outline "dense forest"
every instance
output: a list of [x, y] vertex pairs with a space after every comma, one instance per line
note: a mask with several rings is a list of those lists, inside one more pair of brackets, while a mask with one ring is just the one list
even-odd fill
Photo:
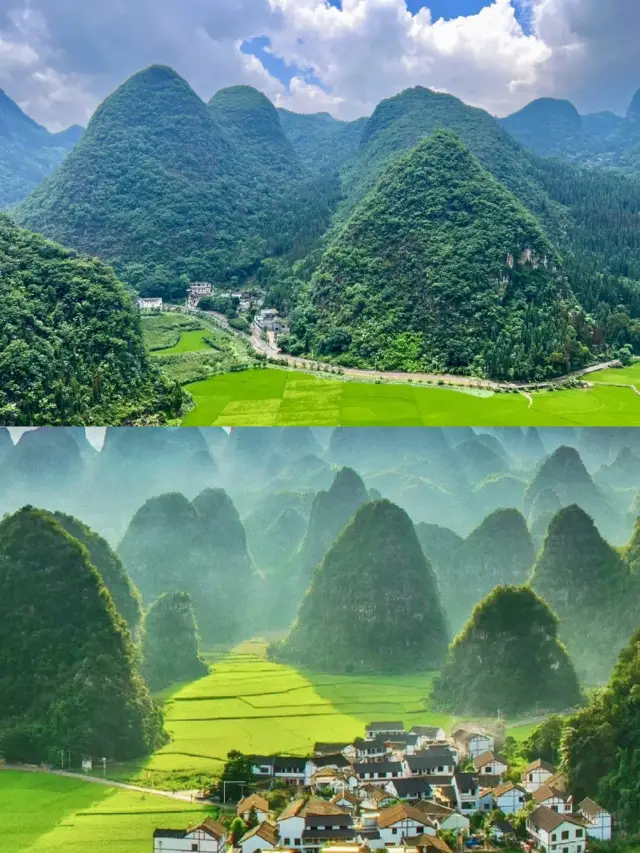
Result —
[[182, 404], [182, 393], [179, 386], [165, 378], [150, 362], [143, 344], [139, 316], [130, 297], [111, 269], [98, 260], [81, 257], [74, 252], [15, 226], [4, 215], [0, 216], [0, 422], [6, 425], [113, 424], [138, 420], [150, 415], [159, 419], [177, 416]]
[[[98, 108], [88, 127], [60, 167], [12, 211], [19, 224], [111, 263], [122, 280], [136, 292], [181, 302], [189, 281], [207, 280], [223, 288], [257, 284], [267, 292], [267, 303], [291, 316], [293, 334], [280, 342], [289, 352], [385, 369], [456, 370], [497, 378], [542, 379], [631, 348], [640, 353], [640, 178], [636, 167], [608, 168], [608, 157], [571, 157], [580, 139], [595, 137], [632, 152], [639, 147], [636, 98], [624, 120], [605, 114], [581, 117], [569, 103], [545, 99], [502, 121], [449, 95], [416, 86], [380, 103], [370, 117], [342, 123], [327, 114], [303, 115], [276, 109], [263, 94], [245, 85], [219, 90], [207, 104], [170, 68], [154, 65], [130, 78]], [[442, 130], [456, 135], [446, 145]]]

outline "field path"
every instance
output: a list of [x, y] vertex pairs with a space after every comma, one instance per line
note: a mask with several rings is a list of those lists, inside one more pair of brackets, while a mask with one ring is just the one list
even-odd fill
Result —
[[69, 771], [49, 769], [44, 767], [28, 765], [0, 765], [0, 770], [40, 773], [84, 781], [88, 783], [102, 785], [107, 787], [123, 789], [139, 793], [154, 795], [184, 802], [194, 802], [193, 793], [182, 791], [175, 792], [159, 790], [111, 780], [107, 778], [97, 777]]

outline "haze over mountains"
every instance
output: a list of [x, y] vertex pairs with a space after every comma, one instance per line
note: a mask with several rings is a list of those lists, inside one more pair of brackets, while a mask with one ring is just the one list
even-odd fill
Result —
[[[469, 623], [475, 607], [499, 586], [532, 587], [559, 619], [557, 632], [583, 684], [601, 683], [607, 680], [616, 655], [638, 623], [637, 530], [639, 484], [601, 479], [620, 455], [640, 459], [640, 439], [633, 430], [434, 430], [393, 428], [367, 431], [370, 442], [354, 429], [233, 429], [229, 436], [221, 429], [110, 429], [99, 453], [79, 431], [61, 429], [28, 431], [16, 445], [1, 440], [0, 510], [9, 514], [28, 504], [57, 513], [54, 520], [88, 549], [89, 557], [134, 637], [144, 612], [164, 593], [175, 597], [159, 610], [183, 639], [185, 667], [199, 668], [189, 628], [194, 613], [200, 635], [209, 643], [234, 642], [265, 631], [293, 632], [272, 652], [276, 657], [329, 671], [394, 669], [410, 647], [394, 643], [399, 613], [405, 625], [414, 620], [412, 669], [436, 668], [442, 661], [447, 643]], [[471, 446], [488, 462], [482, 479], [467, 477]], [[580, 461], [581, 481], [559, 488], [567, 477], [567, 456]], [[597, 463], [590, 460], [591, 432], [606, 449]], [[335, 643], [323, 634], [328, 620], [333, 622]], [[158, 662], [151, 667], [157, 679], [167, 678]], [[348, 659], [341, 649], [345, 642], [354, 652]], [[288, 540], [280, 534], [291, 527], [296, 534]], [[388, 638], [376, 644], [365, 637]]]
[[[267, 291], [267, 301], [291, 317], [292, 333], [281, 345], [294, 354], [308, 354], [340, 364], [403, 370], [446, 370], [504, 378], [543, 379], [613, 354], [626, 344], [640, 351], [640, 178], [601, 167], [581, 168], [565, 160], [543, 158], [516, 140], [525, 126], [541, 127], [550, 147], [555, 125], [535, 118], [545, 104], [532, 105], [533, 118], [499, 120], [450, 96], [416, 86], [382, 102], [368, 119], [342, 123], [325, 114], [300, 116], [274, 107], [260, 92], [242, 85], [220, 91], [206, 105], [172, 69], [154, 65], [129, 79], [99, 107], [81, 139], [59, 169], [43, 181], [13, 212], [21, 225], [110, 262], [129, 287], [143, 294], [181, 301], [189, 280], [207, 280], [226, 288], [256, 281]], [[446, 342], [433, 321], [439, 318], [456, 331]], [[637, 110], [633, 105], [623, 127], [633, 136]], [[473, 228], [483, 235], [482, 252], [474, 243]]]

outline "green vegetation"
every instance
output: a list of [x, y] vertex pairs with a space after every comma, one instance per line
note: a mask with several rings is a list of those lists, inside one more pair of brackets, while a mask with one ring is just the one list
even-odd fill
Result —
[[368, 120], [363, 118], [347, 122], [337, 120], [328, 113], [308, 114], [299, 114], [283, 109], [279, 109], [280, 122], [300, 161], [309, 169], [324, 172], [330, 172], [338, 169], [350, 161], [357, 153], [363, 132]]
[[539, 709], [550, 711], [564, 710], [580, 704], [582, 700], [578, 679], [565, 649], [558, 639], [558, 621], [546, 603], [527, 587], [500, 586], [476, 606], [467, 625], [451, 646], [445, 663], [433, 686], [433, 699], [436, 706], [448, 713], [494, 715], [499, 712], [509, 715], [521, 714]]
[[620, 650], [628, 640], [640, 619], [640, 614], [637, 602], [637, 584], [620, 555], [603, 539], [591, 518], [578, 506], [574, 505], [561, 510], [550, 523], [544, 544], [535, 564], [531, 580], [532, 587], [551, 605], [560, 620], [560, 637], [565, 642], [583, 680], [588, 684], [603, 683], [607, 678]]
[[0, 635], [0, 751], [10, 761], [38, 762], [55, 760], [61, 749], [77, 755], [98, 755], [121, 760], [148, 754], [163, 742], [162, 718], [139, 675], [137, 652], [125, 623], [119, 615], [96, 567], [91, 564], [87, 548], [70, 535], [51, 514], [28, 507], [4, 519], [0, 525]]
[[300, 352], [296, 339], [316, 357], [333, 357], [338, 363], [360, 367], [413, 372], [474, 372], [494, 378], [538, 380], [582, 367], [589, 356], [583, 320], [564, 277], [557, 254], [531, 213], [468, 152], [451, 131], [439, 131], [389, 168], [327, 250], [311, 282], [308, 301], [303, 300], [293, 318], [291, 351]]
[[562, 754], [570, 785], [576, 800], [588, 795], [596, 799], [606, 808], [614, 812], [621, 828], [636, 832], [640, 826], [640, 790], [638, 783], [640, 776], [640, 707], [638, 701], [640, 686], [640, 632], [636, 632], [621, 652], [607, 688], [595, 695], [588, 707], [567, 721], [562, 740]]
[[97, 853], [148, 853], [154, 829], [160, 826], [184, 829], [217, 812], [210, 808], [157, 796], [132, 792], [78, 780], [28, 772], [4, 771], [0, 773], [0, 821], [2, 825], [2, 853], [50, 853], [89, 848]]
[[422, 551], [411, 520], [404, 510], [385, 500], [363, 505], [326, 554], [313, 576], [290, 634], [270, 647], [269, 654], [275, 659], [332, 672], [403, 672], [419, 669], [436, 669], [443, 658], [447, 644], [447, 629], [439, 598], [436, 578]]
[[630, 366], [595, 372], [588, 377], [589, 382], [622, 385], [635, 385], [640, 391], [640, 361], [636, 361]]
[[0, 421], [6, 425], [117, 424], [151, 415], [176, 417], [182, 402], [182, 394], [178, 386], [161, 375], [150, 363], [144, 349], [138, 317], [129, 297], [110, 269], [97, 260], [88, 259], [12, 225], [6, 217], [0, 215], [0, 263], [2, 267], [0, 282]]
[[142, 316], [142, 326], [145, 345], [153, 357], [154, 363], [170, 379], [182, 385], [188, 383], [204, 380], [213, 375], [246, 368], [256, 362], [247, 342], [223, 330], [213, 322], [204, 318], [172, 312]]
[[245, 532], [234, 505], [222, 489], [206, 489], [192, 503], [181, 493], [164, 494], [148, 500], [133, 517], [118, 549], [119, 554], [146, 601], [150, 602], [166, 592], [186, 592], [191, 593], [199, 629], [207, 642], [224, 642], [237, 638], [243, 618], [243, 605], [251, 590], [253, 582], [253, 567], [247, 551]]
[[160, 690], [174, 683], [194, 680], [208, 673], [208, 667], [199, 653], [197, 626], [190, 595], [182, 592], [165, 593], [154, 601], [145, 616], [144, 633], [142, 648], [143, 661], [142, 672], [152, 690]]
[[195, 406], [183, 419], [183, 426], [542, 426], [640, 426], [640, 400], [631, 389], [599, 386], [589, 390], [574, 389], [563, 391], [533, 393], [531, 402], [521, 394], [452, 390], [445, 387], [423, 387], [417, 383], [397, 384], [332, 380], [305, 373], [274, 369], [227, 374], [188, 384], [185, 389], [193, 398]]
[[40, 181], [56, 167], [81, 136], [82, 128], [75, 126], [59, 133], [51, 133], [22, 112], [23, 111], [0, 89], [0, 208], [5, 208], [28, 195]]

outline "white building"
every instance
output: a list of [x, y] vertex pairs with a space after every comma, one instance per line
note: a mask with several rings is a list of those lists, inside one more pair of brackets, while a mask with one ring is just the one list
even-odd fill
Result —
[[144, 311], [161, 311], [163, 308], [163, 299], [161, 298], [142, 297], [137, 300], [139, 310]]
[[272, 332], [277, 335], [288, 334], [290, 330], [289, 324], [286, 319], [280, 317], [279, 312], [275, 309], [264, 309], [257, 314], [254, 322], [256, 327], [259, 332]]
[[581, 818], [571, 815], [562, 815], [542, 806], [534, 810], [527, 818], [527, 831], [537, 846], [546, 853], [584, 853], [586, 846], [586, 835], [585, 824]]
[[544, 806], [552, 810], [561, 814], [572, 813], [573, 809], [573, 799], [571, 795], [559, 791], [546, 784], [540, 787], [531, 795], [533, 800], [537, 806]]
[[354, 764], [353, 769], [356, 775], [360, 781], [376, 784], [385, 784], [388, 780], [403, 778], [405, 775], [402, 762], [397, 762], [372, 761], [370, 762]]
[[192, 282], [189, 287], [189, 291], [192, 296], [199, 296], [199, 297], [211, 295], [213, 290], [213, 284], [206, 282]]
[[423, 833], [433, 835], [437, 834], [435, 826], [428, 816], [417, 809], [405, 803], [401, 803], [381, 811], [378, 816], [378, 829], [382, 843], [386, 846], [400, 843], [403, 838], [412, 837]]
[[415, 734], [419, 737], [418, 746], [420, 748], [430, 742], [446, 742], [446, 734], [443, 728], [435, 726], [415, 726], [410, 729], [410, 734]]
[[586, 823], [586, 829], [587, 835], [600, 840], [610, 840], [612, 836], [612, 815], [590, 798], [587, 798], [579, 804], [578, 809], [579, 813], [583, 818]]
[[419, 753], [406, 758], [405, 763], [407, 770], [407, 775], [452, 775], [455, 771], [456, 762], [454, 754], [447, 747], [436, 746]]
[[265, 821], [251, 829], [239, 840], [237, 845], [242, 851], [242, 853], [260, 853], [260, 851], [271, 851], [277, 847], [278, 843], [278, 838], [277, 829], [275, 825]]
[[397, 735], [403, 735], [405, 732], [403, 723], [398, 721], [386, 721], [382, 722], [373, 722], [367, 725], [365, 731], [365, 740], [376, 740], [382, 738], [391, 738]]
[[487, 732], [477, 729], [472, 729], [460, 728], [453, 732], [452, 737], [454, 744], [463, 756], [467, 756], [472, 759], [488, 751], [493, 751], [495, 747], [495, 741], [493, 735]]
[[223, 853], [227, 844], [228, 832], [226, 828], [217, 821], [209, 818], [199, 824], [186, 830], [156, 829], [153, 837], [154, 853], [191, 853], [196, 850], [200, 853]]
[[505, 814], [515, 814], [523, 808], [526, 800], [526, 792], [524, 788], [509, 781], [493, 789], [493, 795], [496, 808], [501, 810]]
[[528, 792], [532, 793], [548, 781], [555, 771], [554, 767], [550, 764], [540, 759], [537, 759], [529, 764], [522, 773], [521, 778], [523, 785]]
[[506, 760], [500, 755], [492, 751], [487, 751], [474, 758], [473, 761], [474, 769], [481, 775], [486, 775], [501, 776], [506, 773], [508, 768]]
[[267, 800], [259, 794], [254, 793], [244, 798], [238, 803], [236, 810], [236, 815], [241, 818], [246, 822], [250, 819], [253, 810], [257, 819], [261, 823], [268, 819], [269, 811], [269, 804]]

